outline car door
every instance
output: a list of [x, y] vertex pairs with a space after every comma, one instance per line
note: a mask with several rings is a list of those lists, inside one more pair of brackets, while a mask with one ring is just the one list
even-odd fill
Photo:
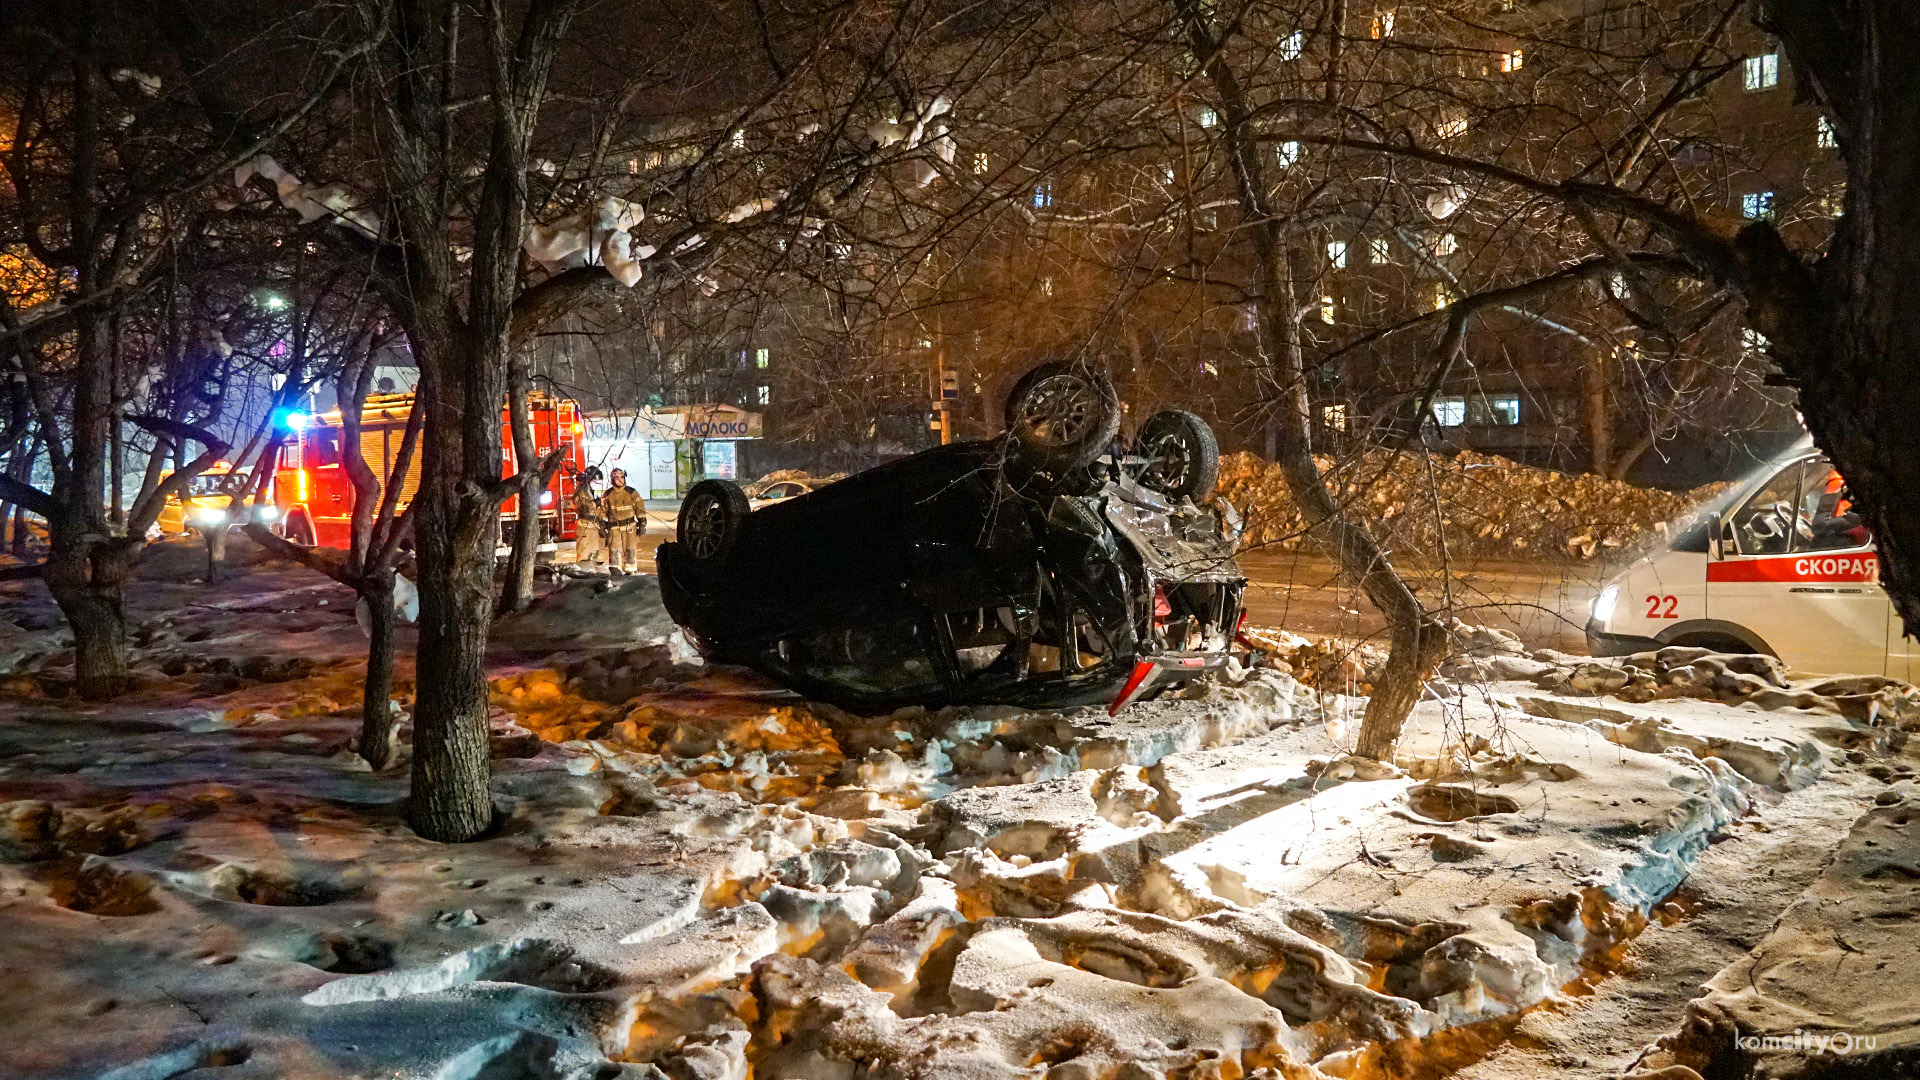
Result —
[[1838, 475], [1824, 458], [1813, 456], [1790, 462], [1726, 518], [1719, 557], [1708, 565], [1708, 614], [1712, 620], [1742, 627], [1765, 643], [1792, 668], [1825, 673], [1884, 674], [1887, 666], [1887, 597], [1878, 583], [1878, 562], [1869, 534], [1850, 510]]

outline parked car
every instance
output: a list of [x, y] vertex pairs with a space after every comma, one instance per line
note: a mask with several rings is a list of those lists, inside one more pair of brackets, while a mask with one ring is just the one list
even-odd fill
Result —
[[1082, 364], [1053, 362], [1026, 374], [1008, 398], [1008, 431], [998, 438], [940, 446], [757, 509], [730, 481], [703, 480], [683, 500], [675, 538], [657, 554], [663, 598], [670, 613], [709, 659], [748, 665], [809, 696], [856, 709], [995, 702], [1040, 706], [1111, 702], [1111, 709], [1222, 667], [1241, 622], [1245, 579], [1234, 558], [1240, 521], [1230, 506], [1202, 507], [1218, 476], [1218, 450], [1211, 429], [1192, 413], [1169, 411], [1148, 419], [1128, 446], [1119, 445], [1120, 404], [1107, 377]]
[[1598, 656], [1622, 655], [1676, 644], [1777, 656], [1792, 668], [1811, 672], [1883, 675], [1904, 679], [1920, 676], [1920, 646], [1907, 637], [1879, 578], [1879, 563], [1870, 532], [1851, 508], [1844, 481], [1825, 456], [1804, 439], [1776, 461], [1679, 529], [1668, 548], [1633, 563], [1595, 597], [1586, 631], [1590, 650]]
[[[235, 472], [230, 462], [219, 461], [189, 480], [182, 494], [169, 496], [159, 513], [154, 529], [161, 536], [181, 536], [191, 529], [229, 524], [240, 525], [250, 520], [270, 524], [277, 522], [280, 516], [278, 508], [268, 502], [256, 506], [244, 500], [235, 504], [234, 496], [251, 490], [251, 470]], [[169, 471], [160, 475], [163, 482], [173, 474]]]

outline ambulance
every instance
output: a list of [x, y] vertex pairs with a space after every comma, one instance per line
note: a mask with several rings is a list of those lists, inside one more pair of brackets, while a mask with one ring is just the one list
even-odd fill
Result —
[[1870, 532], [1851, 506], [1843, 480], [1827, 459], [1805, 437], [1782, 457], [1677, 528], [1667, 549], [1637, 561], [1613, 579], [1593, 600], [1585, 634], [1595, 656], [1617, 656], [1669, 646], [1698, 646], [1726, 652], [1761, 653], [1778, 657], [1791, 669], [1811, 673], [1884, 675], [1905, 680], [1920, 676], [1920, 644], [1907, 637], [1879, 578], [1879, 562]]

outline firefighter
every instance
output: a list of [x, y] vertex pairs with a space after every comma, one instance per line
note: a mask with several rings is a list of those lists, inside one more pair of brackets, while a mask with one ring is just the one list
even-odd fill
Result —
[[574, 494], [574, 508], [576, 520], [576, 565], [582, 566], [605, 561], [604, 525], [599, 499], [594, 489], [601, 478], [599, 466], [590, 466], [578, 477]]
[[610, 486], [600, 499], [600, 507], [607, 534], [609, 567], [616, 571], [634, 574], [637, 570], [637, 538], [644, 529], [645, 508], [640, 494], [626, 485], [626, 471], [615, 468], [610, 475]]

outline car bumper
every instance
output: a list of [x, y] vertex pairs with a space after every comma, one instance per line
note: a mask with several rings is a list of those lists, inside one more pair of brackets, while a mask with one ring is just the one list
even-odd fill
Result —
[[1107, 711], [1112, 715], [1153, 689], [1184, 683], [1219, 670], [1225, 665], [1229, 655], [1224, 652], [1166, 652], [1138, 658], [1131, 673]]
[[1594, 623], [1588, 622], [1585, 633], [1590, 653], [1597, 657], [1614, 657], [1659, 650], [1664, 647], [1657, 639], [1634, 635], [1613, 634], [1600, 630]]

